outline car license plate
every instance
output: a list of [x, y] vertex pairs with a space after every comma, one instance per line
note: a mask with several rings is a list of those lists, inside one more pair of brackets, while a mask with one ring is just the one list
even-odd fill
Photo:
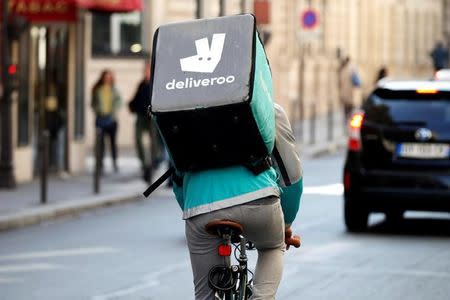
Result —
[[447, 158], [450, 156], [450, 145], [446, 144], [430, 144], [408, 143], [402, 143], [397, 145], [397, 155], [401, 157], [410, 158], [430, 159]]

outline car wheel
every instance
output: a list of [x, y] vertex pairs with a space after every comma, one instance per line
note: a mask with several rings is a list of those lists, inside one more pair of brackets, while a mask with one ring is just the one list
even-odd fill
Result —
[[346, 226], [348, 231], [353, 232], [362, 232], [367, 230], [368, 226], [368, 222], [369, 212], [360, 205], [354, 201], [350, 200], [345, 200], [344, 207], [344, 217]]

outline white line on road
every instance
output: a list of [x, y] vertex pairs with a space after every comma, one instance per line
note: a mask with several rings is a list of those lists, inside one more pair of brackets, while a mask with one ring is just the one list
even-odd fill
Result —
[[325, 195], [338, 196], [343, 195], [344, 189], [343, 185], [341, 183], [337, 183], [335, 184], [322, 185], [314, 186], [305, 186], [303, 190], [304, 195], [305, 194], [310, 194]]
[[135, 294], [140, 291], [156, 286], [160, 284], [159, 277], [164, 275], [169, 274], [179, 269], [183, 269], [187, 268], [190, 264], [190, 262], [186, 260], [181, 263], [170, 265], [164, 268], [159, 271], [150, 273], [145, 275], [140, 282], [134, 285], [130, 286], [126, 288], [120, 289], [110, 293], [95, 296], [90, 299], [95, 300], [106, 300], [113, 299], [126, 296], [129, 300], [129, 296]]
[[25, 259], [50, 258], [55, 257], [77, 256], [86, 255], [102, 254], [111, 253], [116, 253], [120, 251], [119, 249], [108, 247], [93, 247], [91, 248], [78, 248], [61, 250], [47, 251], [34, 252], [22, 253], [7, 255], [0, 256], [0, 261], [22, 260]]
[[61, 269], [62, 267], [63, 266], [53, 264], [37, 263], [35, 264], [28, 264], [6, 265], [0, 265], [0, 273], [15, 273], [20, 272], [37, 271], [50, 270]]

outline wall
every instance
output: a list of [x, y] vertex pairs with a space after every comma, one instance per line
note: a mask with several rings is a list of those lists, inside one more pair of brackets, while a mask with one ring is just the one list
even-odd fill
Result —
[[[304, 104], [303, 115], [307, 118], [314, 114], [323, 116], [330, 110], [339, 110], [337, 78], [338, 61], [336, 56], [337, 48], [341, 49], [342, 56], [350, 56], [354, 65], [358, 68], [363, 81], [363, 89], [355, 91], [355, 104], [359, 104], [364, 96], [374, 87], [376, 72], [383, 65], [387, 65], [392, 77], [429, 77], [432, 70], [428, 53], [435, 41], [442, 37], [442, 0], [419, 1], [413, 0], [271, 0], [271, 23], [263, 28], [272, 34], [266, 48], [273, 75], [275, 99], [285, 107], [292, 118], [298, 119], [300, 115], [300, 98]], [[119, 115], [119, 143], [121, 147], [133, 147], [133, 116], [129, 114], [125, 104], [129, 101], [142, 74], [143, 60], [95, 59], [88, 57], [86, 61], [86, 111], [87, 145], [91, 147], [93, 140], [93, 117], [89, 109], [90, 89], [102, 69], [108, 67], [114, 70], [119, 88], [123, 96], [124, 105]], [[144, 12], [146, 32], [149, 36], [147, 46], [150, 50], [153, 32], [160, 24], [195, 18], [196, 8], [196, 0], [156, 0], [147, 2]], [[300, 27], [300, 13], [310, 5], [319, 13], [320, 26], [313, 35], [306, 33]], [[219, 0], [204, 0], [203, 13], [205, 17], [216, 17], [219, 12]], [[240, 13], [240, 0], [231, 0], [226, 2], [226, 14]], [[250, 12], [253, 8], [253, 0], [246, 0], [246, 6]]]

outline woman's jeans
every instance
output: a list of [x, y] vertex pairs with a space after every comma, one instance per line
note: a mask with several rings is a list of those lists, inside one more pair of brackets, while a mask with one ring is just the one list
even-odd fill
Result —
[[100, 165], [102, 169], [103, 165], [103, 161], [105, 150], [105, 138], [107, 137], [109, 140], [111, 148], [111, 155], [114, 169], [117, 170], [117, 143], [116, 139], [117, 133], [117, 128], [118, 126], [116, 121], [112, 121], [114, 122], [110, 125], [106, 127], [102, 128], [100, 128], [101, 132], [100, 141], [100, 149], [101, 161], [100, 159], [101, 164]]

